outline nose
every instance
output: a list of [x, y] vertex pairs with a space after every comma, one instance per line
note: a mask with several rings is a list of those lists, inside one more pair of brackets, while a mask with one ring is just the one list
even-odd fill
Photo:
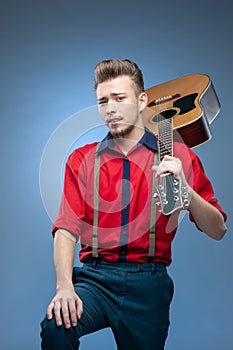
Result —
[[116, 102], [109, 101], [106, 105], [106, 115], [108, 116], [113, 114], [116, 113], [117, 105], [116, 107]]

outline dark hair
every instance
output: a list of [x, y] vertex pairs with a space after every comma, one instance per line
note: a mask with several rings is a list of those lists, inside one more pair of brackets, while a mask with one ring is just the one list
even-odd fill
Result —
[[96, 91], [98, 84], [105, 82], [105, 81], [113, 79], [119, 76], [127, 75], [131, 78], [135, 85], [135, 91], [138, 95], [144, 91], [144, 85], [143, 76], [141, 71], [135, 62], [127, 59], [122, 60], [115, 59], [105, 60], [100, 62], [95, 66], [94, 75], [94, 87]]

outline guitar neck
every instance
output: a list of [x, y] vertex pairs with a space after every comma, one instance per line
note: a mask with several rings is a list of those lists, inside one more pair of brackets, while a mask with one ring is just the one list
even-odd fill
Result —
[[173, 156], [173, 131], [172, 118], [167, 119], [159, 115], [158, 120], [158, 139], [159, 157], [161, 162], [165, 155]]
[[[162, 207], [161, 212], [165, 215], [170, 215], [175, 212], [182, 209], [182, 201], [180, 191], [180, 180], [173, 175], [175, 174], [167, 172], [162, 175], [159, 180], [159, 184], [157, 188], [159, 195], [161, 207]], [[160, 114], [158, 117], [158, 138], [159, 158], [161, 162], [165, 155], [173, 156], [173, 129], [172, 118], [165, 118]]]

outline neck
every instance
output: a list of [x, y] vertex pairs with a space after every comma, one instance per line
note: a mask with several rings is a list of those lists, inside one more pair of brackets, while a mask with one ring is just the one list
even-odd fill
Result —
[[122, 137], [116, 138], [114, 138], [114, 141], [122, 151], [125, 154], [127, 154], [129, 150], [133, 147], [138, 143], [145, 133], [145, 131], [144, 127], [142, 128], [135, 127], [133, 131], [129, 134]]

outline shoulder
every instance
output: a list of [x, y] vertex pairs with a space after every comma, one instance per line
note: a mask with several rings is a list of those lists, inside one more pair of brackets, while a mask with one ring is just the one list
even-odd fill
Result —
[[91, 159], [89, 158], [94, 158], [95, 153], [98, 142], [92, 142], [94, 143], [87, 144], [78, 148], [77, 148], [71, 152], [72, 153], [68, 156], [67, 163], [72, 166], [73, 166], [78, 163], [79, 163], [84, 160]]
[[174, 142], [173, 145], [173, 150], [174, 156], [178, 156], [177, 157], [181, 156], [181, 158], [183, 158], [187, 155], [189, 155], [192, 159], [198, 158], [197, 154], [185, 144], [180, 142]]
[[184, 143], [174, 142], [173, 147], [173, 155], [181, 160], [185, 171], [187, 172], [191, 170], [195, 172], [204, 172], [204, 167], [201, 160], [197, 154], [191, 149], [186, 145]]
[[200, 160], [197, 154], [185, 144], [184, 143], [174, 142], [173, 145], [173, 154], [174, 156], [179, 158], [183, 161], [189, 161], [193, 162], [197, 161], [199, 164]]

